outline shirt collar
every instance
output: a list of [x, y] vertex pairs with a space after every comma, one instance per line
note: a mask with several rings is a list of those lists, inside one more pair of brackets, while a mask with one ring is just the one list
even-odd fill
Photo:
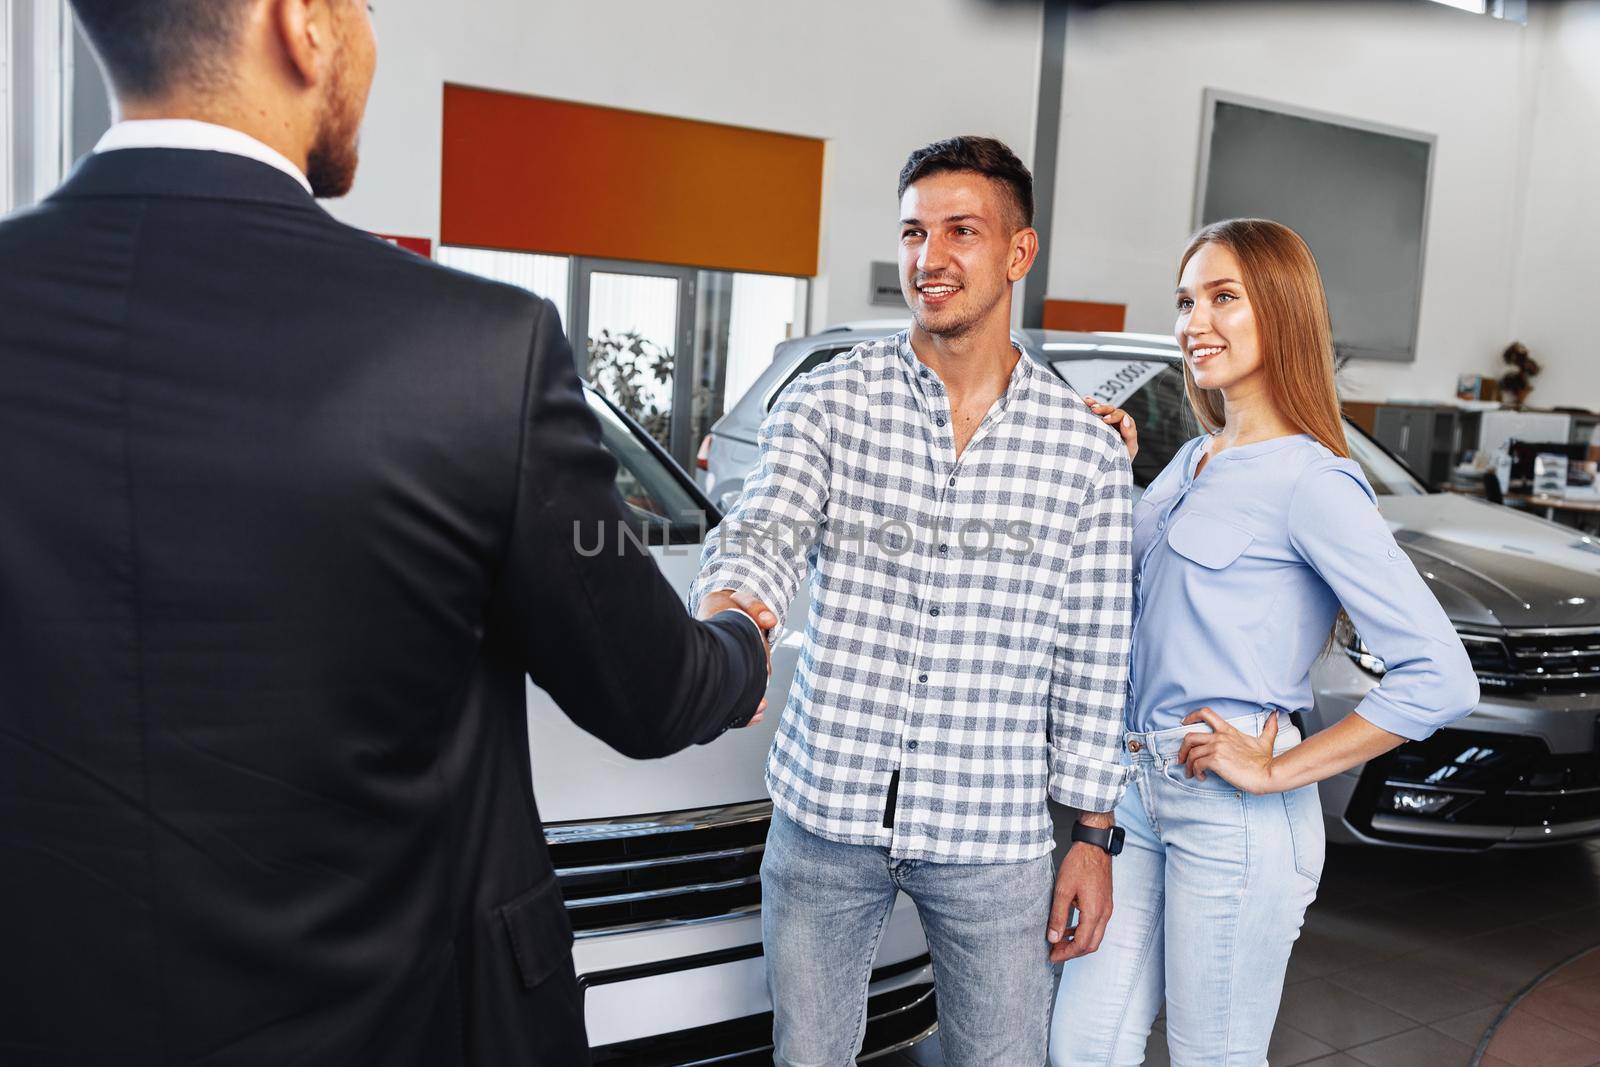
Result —
[[222, 152], [254, 159], [293, 177], [308, 194], [314, 195], [305, 174], [294, 163], [274, 149], [244, 132], [225, 126], [189, 119], [124, 120], [112, 126], [100, 139], [93, 151], [100, 153], [129, 149], [158, 148]]
[[[1303, 433], [1292, 433], [1244, 445], [1239, 445], [1224, 449], [1212, 455], [1209, 462], [1214, 463], [1220, 460], [1245, 460], [1273, 453], [1300, 441], [1315, 440], [1311, 436]], [[1197, 443], [1187, 460], [1187, 473], [1192, 478], [1207, 440], [1215, 437], [1217, 433], [1208, 433], [1197, 439]]]
[[[1019, 357], [1008, 381], [1007, 389], [999, 399], [1000, 410], [1004, 410], [1024, 391], [1031, 375], [1040, 368], [1033, 367], [1034, 361], [1013, 337], [1010, 342]], [[898, 352], [906, 366], [913, 382], [922, 388], [927, 382], [937, 380], [937, 375], [918, 358], [909, 340], [909, 329], [896, 334], [894, 338]]]

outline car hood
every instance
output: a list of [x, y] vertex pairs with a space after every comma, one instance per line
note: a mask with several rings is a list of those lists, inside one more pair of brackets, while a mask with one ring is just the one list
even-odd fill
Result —
[[1456, 494], [1378, 497], [1379, 507], [1398, 541], [1421, 573], [1455, 623], [1491, 627], [1600, 627], [1600, 542], [1569, 527], [1558, 525], [1511, 508]]

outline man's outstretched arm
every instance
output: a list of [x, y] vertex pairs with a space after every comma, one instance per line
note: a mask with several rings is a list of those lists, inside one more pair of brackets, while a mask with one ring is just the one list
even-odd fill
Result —
[[759, 458], [740, 496], [720, 526], [709, 534], [701, 560], [701, 571], [692, 588], [690, 606], [702, 617], [732, 607], [749, 613], [766, 632], [781, 625], [790, 604], [808, 574], [810, 550], [817, 538], [827, 508], [829, 477], [829, 428], [826, 413], [805, 376], [790, 385], [764, 421], [759, 434]]
[[641, 758], [666, 755], [746, 723], [758, 712], [768, 673], [763, 640], [749, 621], [730, 614], [704, 622], [690, 619], [679, 596], [646, 550], [620, 532], [635, 522], [615, 489], [616, 463], [600, 442], [599, 426], [584, 397], [571, 352], [554, 307], [545, 300], [533, 333], [516, 513], [504, 570], [497, 582], [490, 618], [531, 676], [575, 722], [626, 755]]

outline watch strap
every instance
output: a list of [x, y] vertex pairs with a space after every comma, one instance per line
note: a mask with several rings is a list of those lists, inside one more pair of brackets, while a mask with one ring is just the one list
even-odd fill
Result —
[[1112, 856], [1116, 856], [1122, 851], [1125, 835], [1124, 828], [1117, 826], [1101, 828], [1087, 826], [1080, 822], [1074, 822], [1071, 837], [1073, 843], [1086, 843], [1100, 848]]

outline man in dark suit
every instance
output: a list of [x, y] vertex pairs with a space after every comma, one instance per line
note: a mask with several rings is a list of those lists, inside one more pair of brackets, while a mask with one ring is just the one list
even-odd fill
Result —
[[660, 756], [712, 738], [758, 713], [767, 662], [756, 624], [734, 611], [695, 623], [643, 550], [580, 553], [574, 533], [626, 519], [553, 306], [526, 293], [444, 270], [332, 220], [311, 197], [347, 191], [375, 53], [366, 5], [357, 0], [74, 0], [120, 103], [122, 121], [54, 196], [0, 226], [0, 1064], [575, 1065], [588, 1060], [568, 926], [530, 785], [524, 673], [584, 727], [632, 757]]

